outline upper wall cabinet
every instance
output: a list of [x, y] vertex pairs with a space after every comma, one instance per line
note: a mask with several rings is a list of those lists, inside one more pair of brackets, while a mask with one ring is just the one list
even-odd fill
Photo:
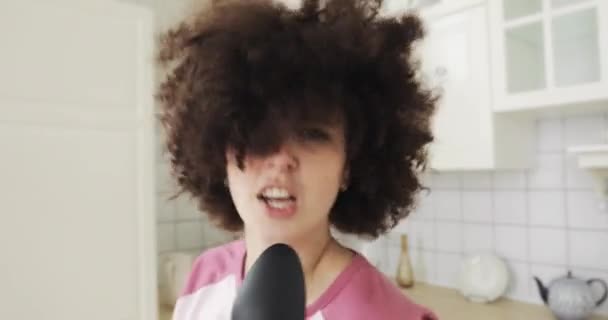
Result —
[[[426, 83], [440, 92], [441, 96], [433, 122], [433, 131], [435, 138], [429, 149], [431, 169], [444, 171], [465, 170], [489, 170], [501, 168], [524, 168], [530, 165], [530, 145], [533, 128], [531, 120], [513, 114], [499, 115], [494, 113], [492, 108], [490, 79], [491, 79], [487, 9], [485, 2], [480, 0], [472, 1], [458, 0], [460, 1], [436, 1], [432, 4], [428, 1], [414, 1], [413, 5], [420, 11], [427, 33], [423, 41], [418, 44], [415, 52], [421, 63], [421, 75]], [[397, 1], [393, 1], [392, 10], [401, 9], [397, 5]]]
[[435, 138], [429, 149], [432, 168], [438, 170], [487, 170], [503, 168], [523, 168], [529, 166], [530, 161], [529, 146], [533, 129], [532, 122], [517, 115], [502, 115], [494, 114], [491, 101], [489, 51], [487, 25], [487, 10], [483, 1], [460, 10], [439, 12], [439, 6], [433, 15], [428, 9], [423, 15], [427, 29], [427, 36], [421, 45], [422, 61], [422, 74], [433, 87], [439, 88], [442, 95], [433, 123], [433, 130]]
[[562, 110], [582, 112], [608, 99], [608, 2], [601, 0], [488, 0], [493, 69], [494, 109], [499, 112], [530, 110]]

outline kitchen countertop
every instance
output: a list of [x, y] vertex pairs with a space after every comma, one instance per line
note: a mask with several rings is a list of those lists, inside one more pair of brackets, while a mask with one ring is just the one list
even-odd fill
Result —
[[[528, 319], [539, 320], [555, 320], [549, 309], [542, 305], [533, 304], [521, 302], [504, 298], [501, 298], [494, 302], [487, 304], [476, 303], [466, 300], [457, 290], [420, 283], [416, 283], [414, 287], [402, 291], [412, 300], [434, 311], [440, 320], [466, 320], [477, 319], [510, 320]], [[596, 316], [589, 317], [589, 320], [608, 320], [608, 316]]]
[[[545, 306], [521, 302], [503, 298], [488, 304], [483, 304], [471, 302], [467, 300], [455, 289], [446, 288], [422, 283], [416, 283], [414, 287], [407, 289], [403, 289], [403, 292], [412, 300], [434, 311], [440, 320], [466, 320], [481, 319], [504, 320], [555, 320], [551, 313]], [[168, 307], [160, 307], [159, 312], [159, 320], [171, 320], [172, 309]], [[587, 320], [608, 320], [608, 316], [602, 316], [596, 315]]]

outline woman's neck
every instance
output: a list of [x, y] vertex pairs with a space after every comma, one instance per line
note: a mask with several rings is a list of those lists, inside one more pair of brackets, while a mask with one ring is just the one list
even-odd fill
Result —
[[[292, 247], [297, 253], [302, 265], [307, 292], [306, 291], [307, 303], [316, 300], [347, 265], [352, 257], [352, 253], [347, 249], [340, 246], [327, 229], [327, 232], [313, 237], [308, 237], [299, 241], [286, 241], [284, 242]], [[245, 264], [245, 274], [249, 271], [251, 267], [264, 250], [276, 242], [272, 242], [250, 236], [246, 233], [245, 238], [247, 254]]]

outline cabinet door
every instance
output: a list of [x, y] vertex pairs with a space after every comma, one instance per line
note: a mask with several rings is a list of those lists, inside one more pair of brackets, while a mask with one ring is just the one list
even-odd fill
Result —
[[492, 27], [492, 44], [495, 66], [494, 88], [496, 99], [495, 110], [500, 111], [513, 111], [538, 108], [579, 112], [584, 111], [584, 106], [607, 98], [608, 70], [606, 66], [606, 36], [607, 32], [606, 17], [606, 2], [594, 0], [502, 0], [489, 2]]
[[430, 147], [431, 167], [439, 170], [460, 169], [479, 169], [491, 167], [493, 158], [491, 111], [489, 91], [489, 70], [485, 7], [478, 6], [456, 13], [426, 21], [428, 31], [422, 50], [423, 73], [431, 85], [441, 89], [442, 98], [438, 106], [433, 126], [436, 140]]
[[152, 73], [152, 15], [144, 9], [111, 1], [45, 0], [2, 0], [0, 4], [0, 38], [2, 42], [0, 53], [0, 169], [0, 251], [2, 255], [0, 266], [0, 319], [125, 320], [156, 320], [153, 188]]

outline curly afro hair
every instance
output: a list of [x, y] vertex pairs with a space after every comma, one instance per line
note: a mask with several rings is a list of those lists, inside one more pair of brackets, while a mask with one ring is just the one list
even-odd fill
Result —
[[420, 80], [418, 69], [420, 65], [412, 55], [412, 45], [424, 37], [423, 24], [412, 12], [393, 18], [379, 16], [382, 0], [327, 0], [323, 5], [317, 0], [305, 0], [299, 9], [290, 9], [280, 3], [261, 0], [234, 1], [216, 0], [187, 20], [161, 35], [159, 43], [158, 63], [167, 72], [155, 95], [160, 106], [159, 118], [167, 134], [166, 149], [170, 153], [172, 172], [180, 188], [176, 196], [187, 191], [196, 201], [199, 209], [227, 231], [242, 231], [243, 224], [225, 185], [227, 147], [236, 150], [239, 167], [243, 168], [243, 159], [247, 154], [264, 155], [277, 150], [289, 132], [311, 124], [327, 124], [340, 120], [345, 129], [346, 164], [349, 169], [349, 189], [339, 193], [329, 215], [331, 225], [341, 232], [376, 237], [392, 228], [415, 208], [417, 192], [425, 188], [418, 177], [427, 164], [427, 144], [432, 141], [431, 122], [437, 98]]

